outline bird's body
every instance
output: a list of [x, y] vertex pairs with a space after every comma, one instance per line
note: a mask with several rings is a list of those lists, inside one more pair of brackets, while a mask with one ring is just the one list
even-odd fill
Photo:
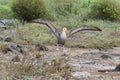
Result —
[[60, 44], [64, 45], [67, 38], [66, 29], [67, 28], [63, 28], [62, 33], [61, 33], [59, 38], [58, 39], [58, 44]]
[[70, 31], [69, 34], [69, 36], [67, 36], [66, 31], [67, 33], [67, 28], [64, 27], [61, 34], [60, 34], [56, 28], [55, 27], [55, 26], [50, 23], [50, 22], [39, 19], [35, 19], [37, 20], [33, 20], [30, 22], [35, 23], [43, 24], [47, 25], [56, 37], [58, 41], [58, 44], [60, 44], [64, 46], [64, 45], [66, 41], [67, 37], [69, 37], [78, 32], [86, 30], [99, 31], [100, 31], [102, 30], [97, 27], [93, 26], [92, 27], [88, 26], [84, 25], [86, 26], [79, 27], [75, 29]]
[[60, 35], [60, 36], [62, 40], [66, 40], [67, 38], [66, 31], [65, 33], [66, 29], [67, 28], [63, 28], [63, 30], [61, 34]]

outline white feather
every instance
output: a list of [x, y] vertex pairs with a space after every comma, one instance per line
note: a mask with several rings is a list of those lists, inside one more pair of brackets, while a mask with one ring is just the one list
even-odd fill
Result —
[[63, 28], [61, 35], [60, 34], [61, 39], [66, 40], [67, 38], [66, 31], [65, 33], [66, 29], [67, 28]]

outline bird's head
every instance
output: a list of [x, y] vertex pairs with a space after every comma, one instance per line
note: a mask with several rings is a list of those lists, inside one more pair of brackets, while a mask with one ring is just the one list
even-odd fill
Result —
[[65, 26], [63, 29], [63, 32], [68, 33], [69, 32], [67, 28]]

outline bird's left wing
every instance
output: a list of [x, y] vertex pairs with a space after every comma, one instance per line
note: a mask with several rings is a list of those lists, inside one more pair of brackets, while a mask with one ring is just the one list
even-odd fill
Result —
[[54, 25], [53, 25], [49, 22], [45, 20], [39, 19], [34, 19], [36, 20], [32, 20], [29, 22], [36, 23], [43, 24], [49, 27], [50, 29], [54, 34], [58, 39], [60, 35], [58, 31], [55, 27]]
[[82, 26], [70, 31], [69, 36], [70, 36], [78, 32], [86, 30], [97, 31], [103, 31], [101, 29], [95, 26], [89, 26], [86, 25]]

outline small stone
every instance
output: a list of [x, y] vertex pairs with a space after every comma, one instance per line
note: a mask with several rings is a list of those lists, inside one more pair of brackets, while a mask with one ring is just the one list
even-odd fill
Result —
[[0, 37], [0, 41], [4, 40], [2, 39], [4, 38]]
[[83, 62], [79, 62], [79, 64], [92, 64], [92, 65], [96, 63], [92, 61], [81, 61]]
[[36, 44], [35, 47], [36, 50], [39, 51], [48, 51], [48, 48], [45, 46], [40, 44]]
[[101, 58], [106, 59], [110, 58], [111, 59], [120, 59], [120, 54], [112, 54], [108, 53], [110, 54], [103, 54], [101, 57]]
[[18, 55], [16, 56], [11, 60], [14, 62], [19, 62], [20, 60], [19, 56]]
[[101, 58], [106, 59], [112, 59], [112, 56], [105, 54], [104, 53], [101, 57]]
[[91, 51], [90, 50], [90, 54], [96, 54], [100, 53], [100, 50], [99, 49], [95, 49]]
[[115, 71], [120, 71], [120, 63], [119, 66], [118, 64], [114, 70]]
[[62, 54], [60, 55], [62, 56], [67, 56], [69, 55], [64, 53]]
[[13, 40], [9, 37], [6, 37], [5, 36], [4, 41], [9, 42]]
[[5, 48], [1, 51], [5, 54], [8, 52], [12, 52], [9, 48]]
[[81, 78], [81, 76], [84, 77], [90, 77], [92, 75], [90, 73], [86, 71], [81, 71], [83, 72], [74, 72], [73, 71], [72, 76], [79, 78]]

